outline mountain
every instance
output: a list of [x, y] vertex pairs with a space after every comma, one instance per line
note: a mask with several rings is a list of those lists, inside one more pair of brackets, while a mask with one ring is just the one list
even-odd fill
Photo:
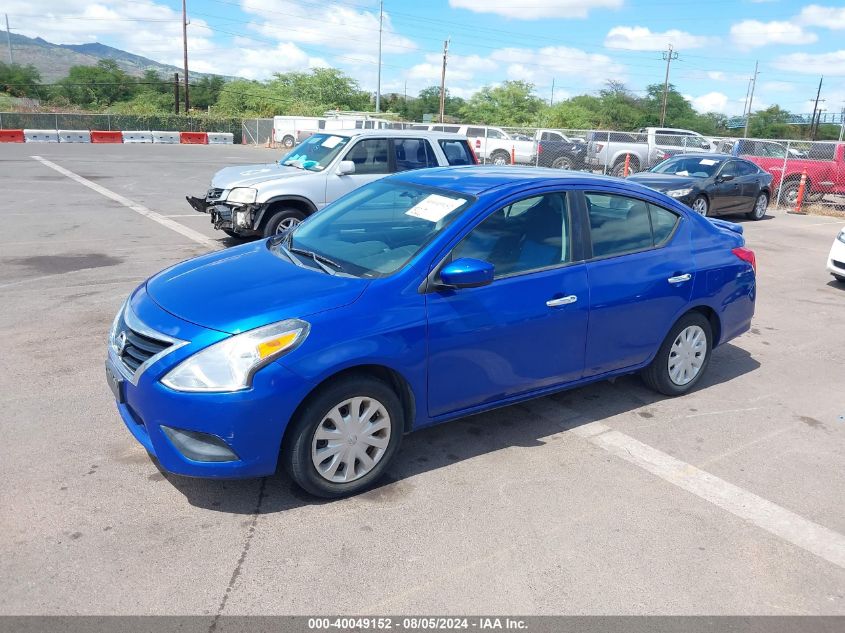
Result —
[[[41, 74], [42, 81], [49, 83], [65, 77], [72, 66], [81, 65], [94, 65], [101, 59], [113, 59], [121, 69], [133, 76], [141, 76], [145, 70], [153, 69], [163, 76], [171, 76], [176, 72], [183, 73], [181, 68], [165, 64], [119, 49], [99, 43], [90, 43], [73, 45], [63, 44], [54, 44], [41, 38], [30, 38], [19, 34], [11, 33], [11, 41], [15, 63], [35, 66]], [[2, 60], [6, 61], [5, 34], [0, 34], [0, 51]], [[192, 78], [208, 76], [208, 74], [191, 71]], [[181, 53], [181, 46], [175, 44], [178, 49]]]

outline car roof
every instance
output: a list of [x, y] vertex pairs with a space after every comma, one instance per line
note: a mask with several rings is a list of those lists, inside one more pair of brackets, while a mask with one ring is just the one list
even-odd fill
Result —
[[341, 136], [385, 137], [414, 138], [443, 139], [466, 139], [465, 135], [437, 131], [415, 130], [377, 129], [334, 130], [328, 129], [319, 131], [325, 133]]
[[687, 152], [685, 153], [681, 153], [670, 156], [669, 158], [695, 158], [724, 159], [740, 159], [742, 158], [725, 153], [707, 152]]
[[574, 183], [587, 184], [610, 184], [618, 186], [625, 181], [613, 177], [593, 174], [586, 172], [573, 172], [557, 169], [537, 167], [493, 166], [478, 165], [474, 166], [459, 166], [406, 171], [389, 178], [425, 186], [440, 188], [470, 195], [477, 195], [493, 189], [507, 186], [533, 183], [538, 184], [549, 182], [560, 184]]

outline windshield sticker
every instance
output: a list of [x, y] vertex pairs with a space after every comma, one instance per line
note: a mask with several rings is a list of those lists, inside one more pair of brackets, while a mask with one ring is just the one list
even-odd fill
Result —
[[337, 136], [330, 136], [322, 142], [321, 146], [326, 148], [331, 149], [337, 146], [343, 139], [343, 137]]
[[423, 219], [436, 223], [442, 219], [451, 212], [463, 204], [466, 200], [452, 198], [435, 194], [431, 194], [404, 213], [407, 215]]
[[683, 170], [681, 171], [675, 172], [675, 175], [684, 176], [689, 176], [689, 172], [687, 170]]
[[717, 160], [709, 159], [702, 159], [700, 162], [701, 165], [710, 166], [715, 165], [719, 162]]

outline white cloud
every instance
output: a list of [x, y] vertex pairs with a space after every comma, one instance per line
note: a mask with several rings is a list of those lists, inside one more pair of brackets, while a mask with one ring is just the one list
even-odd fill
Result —
[[715, 38], [695, 35], [679, 30], [670, 30], [663, 32], [652, 32], [649, 28], [638, 26], [618, 26], [612, 28], [608, 33], [603, 44], [608, 48], [640, 51], [647, 50], [663, 50], [669, 43], [677, 48], [686, 49], [701, 48], [715, 43]]
[[791, 83], [780, 81], [765, 81], [760, 86], [761, 91], [782, 93], [785, 92], [794, 92], [795, 88], [795, 85]]
[[698, 97], [686, 96], [696, 110], [700, 112], [725, 112], [727, 106], [730, 100], [726, 94], [714, 91], [705, 94]]
[[[497, 63], [491, 59], [475, 55], [468, 56], [450, 55], [447, 61], [447, 82], [478, 80], [477, 75], [497, 70], [499, 67]], [[407, 75], [409, 79], [425, 80], [431, 85], [440, 81], [443, 57], [439, 54], [432, 53], [425, 56], [425, 62], [415, 65], [409, 70]]]
[[[253, 16], [257, 23], [249, 25], [251, 29], [270, 39], [328, 48], [348, 52], [353, 58], [360, 58], [363, 53], [377, 59], [379, 22], [378, 11], [357, 10], [337, 4], [328, 3], [324, 6], [303, 5], [291, 0], [242, 0], [241, 8], [244, 13]], [[384, 54], [402, 54], [414, 51], [417, 47], [413, 41], [396, 33], [393, 28], [389, 12], [385, 12], [382, 49]], [[293, 24], [296, 28], [285, 28]]]
[[824, 27], [829, 29], [840, 30], [845, 29], [845, 7], [826, 7], [818, 5], [810, 5], [803, 8], [799, 15], [798, 20], [802, 25]]
[[792, 72], [816, 75], [845, 76], [845, 49], [837, 51], [817, 54], [805, 53], [795, 53], [778, 57], [772, 64], [776, 69]]
[[749, 49], [761, 47], [772, 44], [791, 45], [799, 45], [817, 42], [818, 38], [816, 34], [804, 30], [801, 25], [792, 22], [782, 21], [761, 22], [756, 20], [745, 20], [731, 26], [730, 33], [732, 40], [737, 47], [743, 49]]
[[625, 76], [625, 66], [613, 61], [608, 55], [589, 53], [579, 49], [562, 46], [549, 46], [538, 49], [508, 48], [496, 50], [491, 54], [491, 58], [507, 65], [507, 78], [513, 80], [522, 79], [539, 86], [551, 83], [552, 78], [557, 78], [560, 85], [572, 78], [582, 84], [595, 86], [603, 84], [608, 79], [624, 80]]
[[451, 8], [465, 9], [478, 13], [490, 13], [513, 19], [528, 20], [534, 20], [544, 18], [586, 18], [592, 9], [616, 9], [623, 6], [625, 0], [529, 0], [527, 7], [517, 0], [448, 0]]

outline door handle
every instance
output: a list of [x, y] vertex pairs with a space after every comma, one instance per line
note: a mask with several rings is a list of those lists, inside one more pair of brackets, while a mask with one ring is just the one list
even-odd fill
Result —
[[566, 296], [549, 300], [545, 303], [549, 307], [556, 307], [571, 304], [577, 302], [577, 296], [573, 295]]
[[690, 273], [670, 277], [666, 280], [671, 284], [678, 284], [690, 280], [692, 276]]

